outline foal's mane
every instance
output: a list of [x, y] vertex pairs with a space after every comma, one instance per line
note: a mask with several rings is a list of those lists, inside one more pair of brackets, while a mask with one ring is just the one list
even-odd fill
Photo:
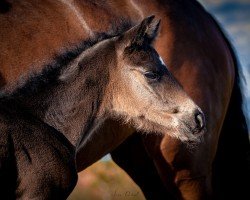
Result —
[[64, 52], [54, 56], [54, 58], [51, 62], [47, 64], [42, 67], [42, 71], [40, 73], [32, 74], [23, 82], [19, 83], [14, 90], [10, 93], [6, 93], [0, 92], [0, 98], [6, 97], [9, 98], [15, 98], [26, 97], [40, 92], [46, 90], [48, 86], [58, 85], [60, 82], [59, 78], [61, 70], [68, 66], [68, 64], [76, 58], [83, 52], [88, 49], [92, 47], [96, 44], [104, 40], [112, 38], [122, 34], [126, 31], [132, 26], [129, 20], [122, 20], [118, 26], [112, 25], [112, 29], [107, 32], [98, 32], [94, 34], [94, 36], [85, 40], [73, 47], [68, 50], [64, 51]]

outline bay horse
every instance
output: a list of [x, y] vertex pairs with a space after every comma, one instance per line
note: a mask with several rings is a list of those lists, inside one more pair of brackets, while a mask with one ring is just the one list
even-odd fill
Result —
[[[0, 5], [0, 53], [0, 84], [2, 88], [13, 88], [19, 78], [31, 72], [39, 72], [47, 62], [53, 60], [55, 55], [100, 33], [120, 32], [118, 27], [123, 26], [126, 31], [147, 16], [155, 14], [157, 18], [161, 18], [161, 29], [154, 45], [171, 72], [190, 96], [202, 109], [205, 113], [207, 124], [207, 132], [203, 141], [190, 152], [188, 145], [167, 135], [143, 135], [134, 134], [133, 128], [116, 120], [109, 119], [106, 123], [77, 149], [77, 167], [79, 172], [97, 160], [103, 155], [113, 150], [112, 155], [113, 159], [128, 172], [128, 173], [142, 189], [147, 199], [164, 199], [168, 198], [183, 199], [203, 199], [210, 198], [213, 193], [220, 199], [229, 199], [235, 196], [244, 200], [244, 195], [248, 195], [249, 175], [249, 168], [247, 168], [247, 153], [249, 153], [249, 144], [245, 119], [241, 107], [242, 100], [239, 85], [239, 77], [236, 59], [229, 43], [214, 19], [204, 9], [196, 0], [111, 0], [99, 1], [79, 0], [71, 1], [61, 0], [55, 1], [49, 0], [39, 1], [33, 0], [13, 1], [1, 0]], [[120, 146], [114, 150], [128, 135], [132, 135]]]
[[66, 199], [76, 183], [77, 177], [75, 162], [75, 150], [92, 137], [92, 133], [107, 119], [122, 119], [139, 130], [150, 132], [174, 132], [174, 136], [184, 141], [188, 140], [193, 141], [198, 141], [204, 128], [204, 117], [199, 107], [189, 98], [170, 73], [151, 44], [156, 38], [159, 22], [152, 16], [145, 19], [138, 25], [126, 31], [114, 36], [98, 36], [95, 41], [90, 40], [72, 50], [67, 51], [51, 63], [45, 66], [39, 73], [31, 74], [16, 82], [15, 88], [2, 88], [0, 101], [1, 113], [1, 166], [0, 171], [1, 177], [0, 184], [1, 196], [7, 199]]

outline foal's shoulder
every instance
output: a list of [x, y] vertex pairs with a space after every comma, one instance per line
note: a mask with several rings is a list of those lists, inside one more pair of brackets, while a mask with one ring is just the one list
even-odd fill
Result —
[[18, 151], [23, 146], [31, 151], [36, 151], [40, 148], [41, 150], [48, 149], [52, 152], [55, 150], [61, 151], [67, 154], [74, 154], [74, 148], [72, 144], [68, 141], [66, 137], [57, 130], [45, 123], [29, 113], [28, 111], [12, 102], [0, 100], [0, 135], [3, 141], [3, 143], [8, 141], [2, 138], [12, 138], [14, 146], [18, 148]]
[[[60, 195], [66, 196], [73, 186], [77, 179], [76, 169], [74, 160], [75, 154], [74, 148], [65, 137], [56, 130], [43, 122], [30, 115], [24, 110], [15, 106], [0, 100], [0, 178], [0, 186], [7, 185], [8, 190], [12, 189], [11, 194], [17, 191], [26, 191], [22, 194], [22, 198], [26, 199], [29, 195], [33, 196], [38, 194], [44, 196], [51, 196], [51, 187], [63, 188]], [[4, 195], [7, 196], [11, 199], [9, 193]], [[31, 181], [35, 185], [30, 185]]]

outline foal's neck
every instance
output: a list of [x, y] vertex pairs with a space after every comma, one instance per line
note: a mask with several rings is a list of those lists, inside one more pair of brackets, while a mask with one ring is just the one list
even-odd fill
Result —
[[[21, 103], [31, 111], [38, 118], [59, 131], [66, 136], [73, 145], [77, 146], [78, 142], [87, 138], [94, 130], [101, 121], [105, 120], [105, 111], [103, 107], [103, 101], [106, 101], [109, 97], [104, 93], [109, 79], [109, 66], [113, 65], [112, 60], [112, 53], [110, 54], [111, 47], [106, 43], [109, 43], [104, 41], [92, 47], [81, 54], [74, 60], [60, 71], [60, 75], [57, 77], [59, 83], [53, 86], [49, 86], [44, 92], [28, 97], [23, 97]], [[81, 134], [85, 132], [85, 136]]]

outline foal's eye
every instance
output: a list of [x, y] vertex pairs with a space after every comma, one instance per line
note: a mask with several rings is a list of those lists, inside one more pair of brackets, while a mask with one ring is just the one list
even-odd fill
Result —
[[158, 73], [154, 72], [145, 72], [144, 75], [146, 78], [153, 80], [159, 80], [160, 79], [160, 75]]

